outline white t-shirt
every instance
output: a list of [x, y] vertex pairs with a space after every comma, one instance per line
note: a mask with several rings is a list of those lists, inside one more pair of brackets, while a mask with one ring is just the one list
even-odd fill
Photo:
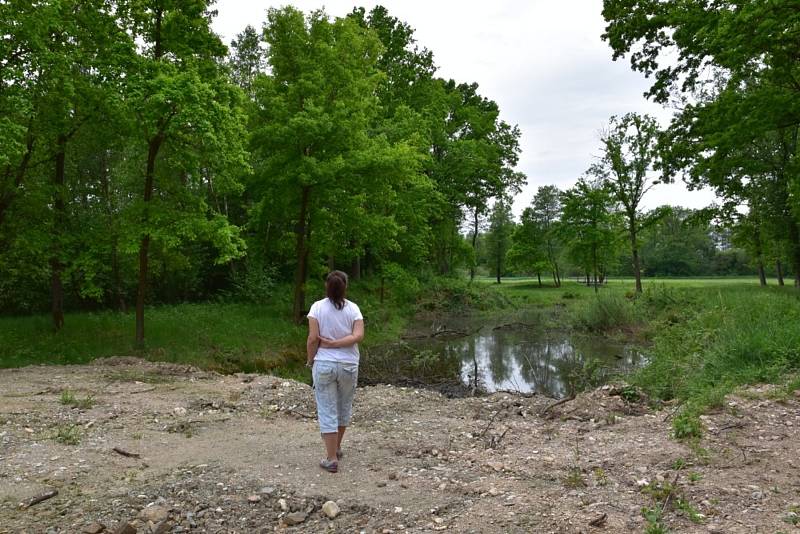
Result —
[[[313, 303], [307, 317], [317, 319], [319, 326], [320, 336], [330, 339], [339, 339], [352, 334], [355, 321], [364, 319], [359, 308], [354, 302], [346, 300], [343, 308], [338, 310], [330, 299], [326, 298]], [[314, 361], [331, 361], [355, 363], [359, 363], [359, 352], [357, 344], [348, 347], [334, 348], [319, 347]]]

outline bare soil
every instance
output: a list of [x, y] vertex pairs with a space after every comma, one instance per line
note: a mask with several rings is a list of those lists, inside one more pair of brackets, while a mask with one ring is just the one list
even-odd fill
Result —
[[[218, 375], [183, 366], [116, 357], [85, 366], [33, 367], [0, 371], [0, 532], [123, 532], [202, 532], [251, 533], [287, 529], [303, 532], [421, 532], [445, 530], [456, 532], [644, 532], [649, 523], [642, 508], [661, 514], [663, 526], [671, 532], [791, 532], [800, 530], [800, 397], [775, 395], [772, 386], [750, 388], [728, 398], [725, 410], [705, 416], [706, 435], [698, 444], [685, 444], [671, 438], [670, 408], [654, 412], [642, 401], [626, 401], [616, 388], [606, 386], [544, 411], [553, 400], [502, 393], [478, 398], [449, 399], [433, 391], [379, 385], [357, 391], [353, 426], [348, 433], [339, 473], [329, 474], [316, 467], [323, 451], [316, 424], [312, 390], [304, 384], [264, 375]], [[332, 520], [321, 511], [325, 501], [336, 501], [341, 512]], [[24, 509], [23, 504], [54, 489], [58, 495]]]

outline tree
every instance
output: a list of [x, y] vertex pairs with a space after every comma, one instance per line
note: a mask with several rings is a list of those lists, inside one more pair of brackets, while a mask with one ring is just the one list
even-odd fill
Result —
[[607, 130], [602, 134], [603, 154], [601, 161], [592, 168], [591, 172], [603, 181], [616, 200], [623, 208], [626, 220], [636, 292], [642, 293], [639, 234], [642, 228], [642, 213], [640, 208], [643, 197], [660, 180], [652, 175], [657, 159], [656, 145], [658, 134], [658, 125], [652, 117], [629, 113], [621, 117], [612, 117]]
[[139, 268], [136, 308], [136, 342], [140, 347], [144, 342], [144, 307], [147, 296], [150, 245], [154, 239], [168, 247], [202, 236], [213, 242], [220, 252], [217, 261], [223, 262], [242, 254], [242, 244], [237, 229], [229, 224], [224, 216], [215, 213], [200, 195], [211, 189], [232, 192], [240, 189], [236, 179], [246, 168], [246, 154], [243, 147], [243, 117], [240, 109], [241, 95], [222, 74], [221, 62], [227, 50], [210, 28], [211, 13], [206, 0], [138, 0], [129, 4], [128, 16], [134, 36], [144, 43], [128, 77], [126, 101], [138, 127], [139, 137], [146, 148], [141, 201], [133, 207], [137, 221]]
[[487, 235], [487, 253], [490, 260], [490, 270], [495, 276], [498, 284], [501, 283], [501, 277], [505, 274], [506, 256], [511, 246], [511, 240], [514, 229], [514, 225], [510, 203], [507, 199], [501, 198], [496, 201], [491, 212], [489, 219], [489, 229]]
[[[295, 255], [293, 319], [298, 323], [304, 318], [306, 284], [313, 261], [312, 246], [330, 253], [349, 248], [357, 258], [364, 252], [364, 243], [368, 243], [380, 262], [399, 246], [395, 241], [403, 228], [393, 215], [397, 192], [406, 189], [417, 192], [427, 187], [420, 173], [421, 154], [414, 146], [401, 142], [390, 142], [386, 136], [374, 136], [371, 130], [379, 111], [375, 93], [382, 76], [376, 65], [383, 47], [375, 35], [349, 18], [331, 20], [320, 10], [306, 18], [296, 9], [269, 10], [263, 38], [267, 41], [271, 75], [259, 77], [256, 84], [256, 99], [259, 104], [258, 123], [253, 139], [253, 148], [260, 158], [253, 189], [265, 205], [276, 199], [287, 199], [299, 212], [292, 218]], [[327, 229], [315, 236], [316, 227]]]
[[548, 268], [545, 242], [542, 229], [535, 217], [533, 209], [529, 207], [523, 211], [520, 222], [516, 227], [511, 237], [511, 245], [507, 255], [507, 261], [510, 268], [516, 271], [526, 273], [533, 273], [537, 275], [540, 288], [542, 285], [540, 273]]
[[591, 182], [582, 177], [575, 186], [563, 193], [562, 202], [563, 206], [561, 232], [572, 261], [587, 273], [587, 283], [592, 273], [595, 292], [604, 279], [615, 256], [619, 243], [621, 220], [615, 209], [615, 202], [612, 193], [606, 185], [599, 181]]
[[561, 275], [558, 260], [560, 253], [560, 243], [558, 235], [562, 207], [561, 202], [561, 193], [556, 186], [540, 186], [531, 204], [532, 211], [531, 215], [539, 229], [544, 247], [545, 256], [553, 277], [555, 286], [561, 287]]

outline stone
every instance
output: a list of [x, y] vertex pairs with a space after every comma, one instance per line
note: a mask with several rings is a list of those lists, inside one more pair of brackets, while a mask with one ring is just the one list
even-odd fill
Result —
[[293, 526], [304, 522], [307, 517], [306, 513], [302, 512], [294, 512], [289, 514], [283, 518], [283, 522], [288, 526]]
[[285, 499], [281, 498], [278, 502], [280, 509], [285, 512], [286, 511], [288, 511], [288, 505]]
[[330, 519], [333, 519], [338, 516], [340, 512], [340, 508], [334, 501], [328, 501], [323, 504], [322, 509], [323, 513]]
[[137, 528], [133, 524], [129, 522], [121, 523], [114, 532], [114, 534], [137, 534]]
[[254, 504], [259, 502], [263, 499], [258, 495], [251, 495], [247, 498], [249, 502]]
[[106, 526], [101, 523], [97, 522], [93, 522], [85, 527], [82, 532], [86, 534], [98, 534], [105, 531]]
[[397, 478], [397, 473], [395, 472], [390, 472], [388, 476], [389, 480], [396, 480]]
[[262, 487], [259, 491], [259, 493], [267, 495], [271, 495], [275, 492], [275, 488], [270, 486], [264, 486], [266, 487]]
[[166, 507], [156, 505], [148, 507], [141, 510], [138, 516], [141, 519], [146, 522], [150, 522], [158, 524], [168, 519], [169, 515], [169, 511]]
[[151, 528], [151, 534], [167, 534], [172, 529], [172, 524], [169, 520], [165, 520], [160, 523], [153, 528]]
[[376, 483], [377, 487], [384, 487], [388, 484], [384, 481], [379, 481]]

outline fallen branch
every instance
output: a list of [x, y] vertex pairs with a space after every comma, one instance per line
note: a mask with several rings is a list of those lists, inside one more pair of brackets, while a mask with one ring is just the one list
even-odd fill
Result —
[[672, 411], [665, 415], [662, 421], [665, 422], [667, 421], [674, 416], [681, 407], [682, 407], [683, 403], [681, 402], [682, 403], [678, 403]]
[[483, 438], [493, 423], [495, 419], [499, 414], [501, 410], [497, 410], [493, 416], [491, 418], [487, 425], [478, 437]]
[[20, 503], [19, 508], [24, 510], [44, 501], [54, 497], [58, 495], [58, 490], [53, 489], [30, 499], [26, 502]]
[[574, 393], [569, 396], [559, 400], [549, 405], [543, 409], [540, 415], [545, 415], [549, 411], [554, 408], [560, 405], [564, 404], [573, 400], [577, 397]]
[[118, 447], [113, 447], [113, 451], [123, 456], [127, 457], [136, 458], [140, 458], [140, 454], [136, 453], [132, 453]]

